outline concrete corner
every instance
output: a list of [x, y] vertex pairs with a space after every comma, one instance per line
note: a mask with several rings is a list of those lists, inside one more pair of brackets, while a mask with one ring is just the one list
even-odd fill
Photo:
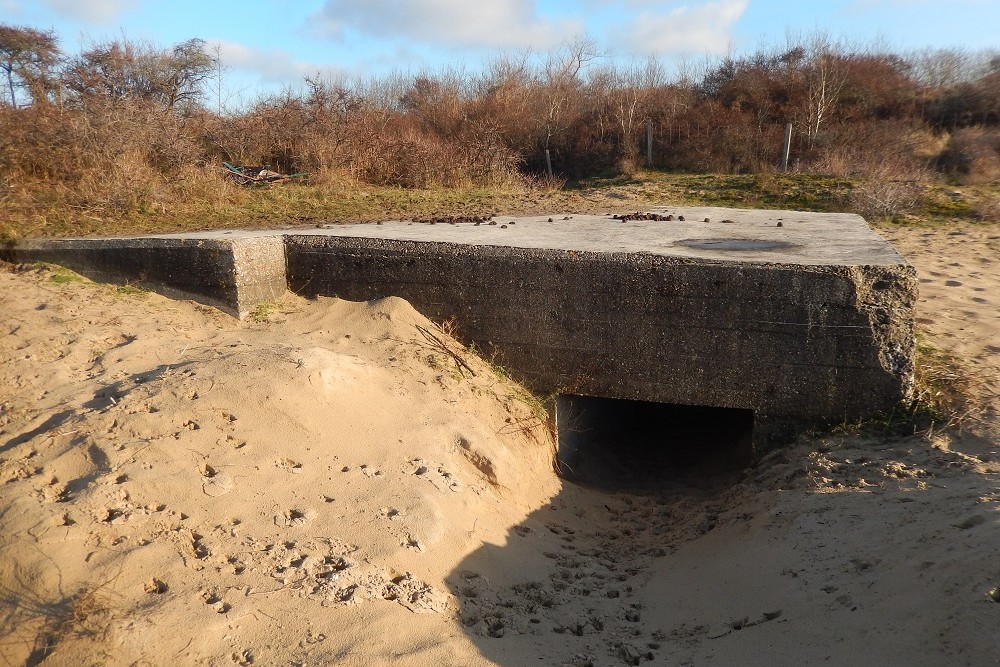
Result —
[[243, 317], [260, 302], [278, 298], [285, 290], [284, 248], [280, 235], [235, 235], [231, 239], [221, 234], [113, 238], [38, 240], [19, 241], [0, 248], [0, 259], [13, 262], [48, 262], [67, 267], [95, 281], [138, 285], [173, 298], [190, 299], [222, 310], [237, 317]]

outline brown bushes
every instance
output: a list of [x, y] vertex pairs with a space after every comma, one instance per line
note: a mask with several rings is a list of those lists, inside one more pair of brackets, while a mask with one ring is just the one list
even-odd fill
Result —
[[976, 127], [958, 129], [952, 134], [937, 160], [937, 167], [951, 178], [961, 183], [980, 184], [1000, 181], [1000, 130]]
[[[698, 78], [668, 76], [658, 61], [602, 66], [591, 43], [582, 40], [534, 57], [501, 56], [473, 75], [455, 69], [350, 82], [307, 79], [303, 88], [264, 98], [238, 114], [216, 115], [200, 105], [200, 94], [215, 65], [195, 39], [167, 49], [121, 41], [95, 45], [64, 63], [62, 72], [46, 69], [44, 85], [23, 85], [10, 101], [31, 103], [0, 105], [0, 184], [42, 184], [69, 206], [109, 213], [161, 210], [190, 195], [239, 197], [218, 175], [220, 162], [261, 165], [286, 173], [307, 172], [315, 184], [348, 180], [399, 187], [505, 186], [532, 181], [546, 172], [546, 151], [558, 178], [633, 170], [646, 162], [646, 131], [651, 128], [654, 167], [729, 173], [765, 173], [779, 168], [785, 124], [793, 124], [792, 170], [858, 178], [853, 205], [871, 215], [892, 216], [907, 211], [919, 193], [914, 184], [932, 176], [931, 167], [961, 182], [980, 183], [1000, 178], [1000, 76], [983, 58], [955, 60], [955, 53], [923, 53], [912, 59], [871, 49], [849, 49], [817, 35], [775, 50], [721, 60]], [[928, 155], [932, 141], [914, 142], [914, 133], [949, 135], [941, 155]], [[955, 63], [978, 63], [963, 75], [951, 66]], [[949, 77], [933, 74], [948, 64]]]
[[440, 186], [509, 184], [519, 179], [517, 156], [501, 142], [496, 132], [480, 128], [456, 128], [453, 134], [429, 130], [420, 117], [376, 106], [360, 98], [344, 105], [343, 97], [336, 107], [326, 103], [328, 92], [314, 89], [309, 97], [301, 98], [288, 95], [260, 102], [246, 114], [228, 119], [215, 119], [206, 137], [217, 159], [240, 163], [265, 165], [284, 173], [347, 174], [359, 181], [380, 185], [423, 188]]
[[7, 139], [0, 149], [0, 163], [10, 179], [58, 184], [75, 195], [69, 200], [89, 209], [120, 212], [140, 209], [156, 200], [164, 179], [206, 163], [199, 140], [197, 119], [182, 117], [140, 104], [109, 106], [97, 114], [46, 106], [0, 110], [0, 130]]

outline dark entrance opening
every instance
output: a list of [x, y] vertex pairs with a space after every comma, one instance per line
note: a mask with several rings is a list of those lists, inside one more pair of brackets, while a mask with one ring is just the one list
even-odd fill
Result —
[[741, 471], [752, 461], [753, 410], [682, 405], [563, 394], [557, 397], [556, 408], [559, 471], [564, 478], [587, 486], [612, 490], [654, 490], [681, 480], [701, 479], [709, 481]]

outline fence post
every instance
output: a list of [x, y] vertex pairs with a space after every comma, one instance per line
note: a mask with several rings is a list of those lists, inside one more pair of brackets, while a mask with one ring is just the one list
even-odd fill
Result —
[[646, 163], [648, 168], [653, 168], [653, 136], [652, 123], [651, 119], [647, 119], [646, 126]]
[[787, 173], [792, 131], [792, 123], [788, 123], [785, 129], [784, 142], [781, 161], [781, 169], [782, 173]]
[[553, 179], [553, 172], [551, 160], [550, 153], [549, 149], [545, 148], [545, 157], [547, 173], [549, 179]]

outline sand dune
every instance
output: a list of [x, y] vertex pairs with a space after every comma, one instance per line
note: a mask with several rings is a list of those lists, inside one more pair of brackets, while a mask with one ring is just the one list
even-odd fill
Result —
[[1000, 662], [999, 607], [987, 594], [1000, 583], [998, 507], [997, 392], [1000, 310], [996, 306], [1000, 240], [983, 228], [887, 232], [922, 277], [921, 318], [929, 340], [964, 357], [983, 380], [977, 390], [987, 416], [965, 428], [878, 439], [831, 435], [772, 453], [745, 472], [671, 470], [662, 487], [638, 493], [565, 484], [553, 473], [551, 436], [533, 399], [397, 298], [364, 304], [290, 297], [263, 322], [241, 323], [204, 307], [82, 282], [53, 282], [51, 269], [0, 270], [0, 663], [57, 665], [396, 665], [804, 665], [985, 665]]

